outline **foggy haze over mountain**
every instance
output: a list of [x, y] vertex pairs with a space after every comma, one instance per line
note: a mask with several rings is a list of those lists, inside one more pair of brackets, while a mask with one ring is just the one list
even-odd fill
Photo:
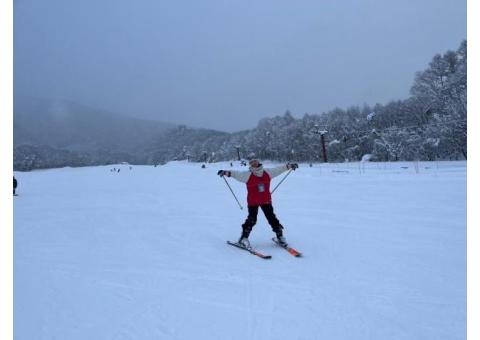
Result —
[[14, 0], [14, 90], [17, 95], [66, 99], [101, 110], [172, 123], [230, 131], [236, 131], [255, 127], [261, 118], [275, 116], [289, 110], [296, 116], [356, 105], [382, 103], [407, 97], [416, 71], [424, 70], [435, 53], [457, 48], [460, 41], [466, 38], [466, 1], [452, 0], [394, 1], [377, 0], [309, 1], [298, 3], [282, 0], [250, 1], [190, 0], [173, 2], [150, 0], [65, 1], [61, 0]]

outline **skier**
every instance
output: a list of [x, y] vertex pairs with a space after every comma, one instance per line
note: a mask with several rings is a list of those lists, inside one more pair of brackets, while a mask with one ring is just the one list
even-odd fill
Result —
[[288, 170], [294, 170], [298, 168], [298, 164], [294, 163], [289, 163], [275, 168], [265, 169], [258, 159], [253, 159], [249, 161], [249, 171], [237, 171], [219, 170], [217, 174], [221, 177], [225, 176], [233, 178], [241, 182], [246, 183], [247, 191], [248, 216], [242, 226], [242, 232], [238, 243], [246, 248], [250, 248], [250, 244], [248, 238], [253, 227], [257, 223], [258, 208], [261, 208], [267, 220], [276, 236], [277, 241], [282, 245], [288, 245], [282, 231], [283, 227], [275, 215], [273, 210], [272, 201], [270, 190], [270, 185], [271, 179], [279, 175]]
[[17, 185], [18, 184], [16, 179], [13, 175], [13, 195], [16, 195], [16, 191]]

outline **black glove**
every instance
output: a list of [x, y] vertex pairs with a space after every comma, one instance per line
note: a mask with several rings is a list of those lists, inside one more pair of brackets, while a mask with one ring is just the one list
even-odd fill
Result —
[[218, 175], [221, 177], [225, 176], [230, 177], [231, 173], [232, 172], [224, 170], [220, 170], [217, 172], [217, 176]]
[[296, 170], [298, 168], [298, 164], [296, 163], [288, 163], [287, 165], [287, 169]]

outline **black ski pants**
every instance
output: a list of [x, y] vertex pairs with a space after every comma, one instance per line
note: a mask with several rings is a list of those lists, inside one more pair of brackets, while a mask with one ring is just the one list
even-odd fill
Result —
[[[272, 229], [277, 235], [281, 236], [283, 227], [275, 215], [273, 210], [273, 206], [271, 204], [259, 205]], [[258, 210], [259, 206], [248, 206], [248, 216], [243, 225], [242, 226], [242, 237], [248, 237], [253, 227], [257, 223]]]

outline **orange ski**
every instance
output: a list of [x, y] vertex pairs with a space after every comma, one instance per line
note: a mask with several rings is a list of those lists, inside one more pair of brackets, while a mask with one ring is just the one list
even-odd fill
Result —
[[275, 238], [272, 238], [272, 241], [280, 247], [283, 248], [289, 252], [292, 256], [297, 257], [302, 257], [302, 254], [293, 248], [292, 248], [287, 245], [280, 244]]

